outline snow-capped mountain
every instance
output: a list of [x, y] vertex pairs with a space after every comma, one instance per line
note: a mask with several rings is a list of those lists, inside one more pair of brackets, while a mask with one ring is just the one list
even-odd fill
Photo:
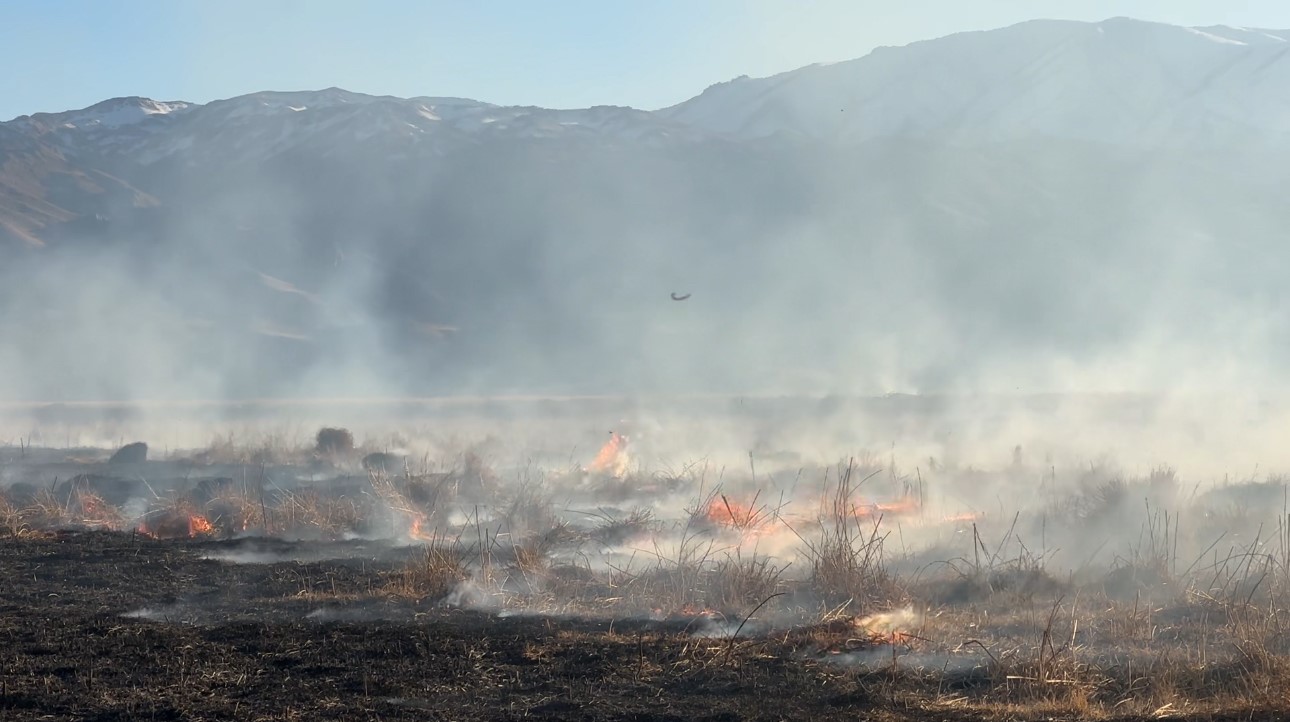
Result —
[[303, 145], [322, 151], [379, 140], [391, 154], [421, 147], [435, 153], [446, 152], [455, 144], [500, 138], [528, 139], [609, 134], [618, 139], [645, 141], [703, 134], [644, 111], [618, 107], [602, 107], [574, 110], [553, 110], [531, 107], [503, 107], [471, 100], [454, 98], [373, 96], [332, 88], [320, 91], [292, 92], [262, 92], [204, 104], [154, 101], [146, 98], [117, 98], [77, 111], [19, 117], [6, 125], [70, 154], [87, 158], [123, 160], [142, 167], [184, 153], [186, 165], [200, 164], [204, 160], [262, 159]]
[[1119, 18], [1097, 23], [1039, 20], [991, 31], [963, 33], [898, 47], [883, 47], [855, 60], [809, 66], [766, 78], [740, 78], [714, 85], [690, 100], [652, 113], [618, 106], [568, 110], [502, 106], [456, 98], [370, 96], [334, 88], [305, 92], [264, 92], [203, 104], [132, 97], [109, 100], [81, 110], [23, 116], [2, 125], [75, 157], [121, 159], [144, 166], [184, 153], [193, 164], [204, 154], [222, 160], [266, 157], [299, 146], [317, 145], [317, 150], [380, 140], [382, 153], [449, 152], [456, 144], [513, 139], [581, 137], [655, 143], [724, 139], [749, 140], [773, 136], [853, 143], [889, 137], [986, 142], [1052, 137], [1148, 147], [1260, 142], [1290, 145], [1290, 74], [1289, 31], [1220, 27], [1190, 28]]
[[763, 79], [742, 78], [712, 86], [701, 95], [659, 112], [671, 120], [744, 139], [782, 134], [854, 142], [898, 135], [974, 141], [1050, 137], [1116, 143], [1142, 147], [1248, 142], [1252, 133], [1264, 142], [1290, 142], [1290, 32], [1221, 27], [1189, 28], [1119, 18], [1097, 23], [1041, 20], [992, 31], [964, 33], [896, 48], [881, 48], [857, 60], [810, 66]]
[[[410, 392], [550, 388], [568, 392], [741, 388], [944, 388], [984, 369], [1010, 368], [1009, 390], [1023, 377], [1131, 347], [1177, 360], [1180, 347], [1242, 349], [1241, 363], [1290, 364], [1290, 333], [1276, 325], [1290, 217], [1290, 32], [1219, 27], [1188, 28], [1115, 18], [1101, 23], [1039, 21], [873, 51], [860, 59], [721, 83], [678, 105], [653, 112], [615, 106], [562, 110], [497, 105], [461, 98], [371, 96], [339, 89], [257, 93], [203, 104], [122, 97], [76, 111], [34, 114], [0, 124], [0, 369], [0, 395], [129, 395], [154, 378], [236, 396], [318, 391], [314, 381], [376, 374]], [[63, 385], [45, 388], [27, 381], [48, 377]]]
[[180, 114], [192, 108], [193, 104], [182, 102], [164, 102], [138, 97], [127, 97], [107, 100], [81, 110], [58, 113], [40, 113], [30, 116], [25, 116], [14, 121], [14, 126], [40, 134], [63, 129], [83, 132], [100, 129], [113, 130], [152, 119]]

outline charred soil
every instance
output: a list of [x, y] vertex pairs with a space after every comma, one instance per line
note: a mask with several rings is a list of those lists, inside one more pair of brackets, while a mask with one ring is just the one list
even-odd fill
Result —
[[[95, 532], [0, 540], [0, 575], [5, 579], [0, 632], [0, 716], [9, 719], [127, 720], [148, 719], [615, 719], [619, 720], [849, 718], [878, 706], [857, 682], [806, 664], [736, 645], [699, 645], [675, 623], [539, 618], [443, 608], [428, 602], [363, 596], [364, 602], [347, 604], [334, 601], [380, 584], [381, 564], [360, 560], [233, 564], [202, 558], [228, 544], [213, 542], [158, 541], [131, 534]], [[915, 713], [891, 710], [881, 716], [898, 719]]]
[[259, 553], [278, 561], [237, 564], [219, 560], [221, 555], [246, 553], [248, 541], [158, 540], [123, 532], [58, 532], [0, 539], [0, 718], [9, 719], [98, 720], [478, 719], [695, 720], [825, 719], [940, 720], [1054, 718], [1051, 714], [958, 709], [877, 673], [826, 665], [798, 654], [789, 638], [703, 639], [688, 634], [684, 621], [619, 620], [515, 614], [446, 608], [434, 600], [380, 593], [399, 560], [399, 549], [355, 542], [348, 558], [306, 562], [293, 543], [264, 541]]

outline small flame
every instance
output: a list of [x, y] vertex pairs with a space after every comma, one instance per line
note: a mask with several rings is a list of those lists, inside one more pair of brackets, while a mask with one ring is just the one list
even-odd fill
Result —
[[885, 503], [859, 504], [855, 507], [854, 513], [857, 518], [864, 518], [882, 516], [907, 516], [919, 514], [921, 506], [918, 500], [914, 498], [904, 498], [895, 502]]
[[707, 519], [714, 523], [726, 526], [743, 527], [749, 527], [757, 521], [757, 510], [750, 504], [744, 504], [721, 495], [714, 498], [709, 504], [706, 514]]
[[91, 528], [113, 530], [121, 529], [124, 521], [117, 510], [96, 494], [85, 491], [78, 491], [73, 505], [77, 510], [78, 521], [82, 524]]
[[433, 535], [426, 532], [423, 528], [425, 521], [425, 516], [420, 513], [413, 513], [409, 533], [411, 539], [422, 541], [434, 541]]
[[702, 618], [710, 619], [724, 617], [721, 613], [707, 607], [700, 607], [691, 603], [687, 603], [670, 612], [658, 607], [652, 609], [652, 619], [657, 620]]
[[612, 431], [610, 438], [602, 447], [589, 467], [590, 471], [601, 473], [610, 473], [616, 476], [621, 476], [627, 472], [627, 457], [626, 453], [627, 437]]
[[858, 619], [854, 623], [856, 627], [865, 631], [874, 639], [893, 644], [905, 642], [914, 637], [906, 630], [917, 625], [919, 621], [919, 615], [911, 608], [907, 607], [902, 609], [872, 614]]
[[210, 521], [203, 516], [194, 514], [188, 516], [188, 523], [189, 537], [193, 537], [212, 534], [214, 533], [214, 527]]
[[175, 511], [164, 512], [151, 520], [145, 519], [140, 521], [136, 528], [136, 533], [156, 539], [194, 538], [213, 535], [215, 531], [214, 525], [204, 516], [195, 512]]

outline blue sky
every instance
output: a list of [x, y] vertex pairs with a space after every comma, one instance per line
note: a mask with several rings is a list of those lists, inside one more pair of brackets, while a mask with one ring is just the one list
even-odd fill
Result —
[[760, 77], [811, 63], [860, 57], [879, 45], [898, 45], [964, 30], [988, 29], [1039, 17], [1095, 20], [1122, 15], [1178, 24], [1290, 28], [1290, 3], [1283, 0], [916, 0], [420, 0], [259, 0], [6, 0], [0, 7], [0, 120], [32, 112], [66, 110], [124, 94], [202, 102], [260, 90], [301, 90], [334, 86], [374, 94], [463, 96], [497, 103], [573, 107], [607, 104], [653, 109], [685, 100], [709, 85], [744, 74]]

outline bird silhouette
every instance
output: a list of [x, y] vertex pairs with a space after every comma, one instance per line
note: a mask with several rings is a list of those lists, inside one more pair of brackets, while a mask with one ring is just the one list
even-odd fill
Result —
[[671, 293], [671, 299], [675, 301], [683, 301], [689, 298], [691, 296], [690, 292], [683, 295], [679, 295], [675, 293]]

